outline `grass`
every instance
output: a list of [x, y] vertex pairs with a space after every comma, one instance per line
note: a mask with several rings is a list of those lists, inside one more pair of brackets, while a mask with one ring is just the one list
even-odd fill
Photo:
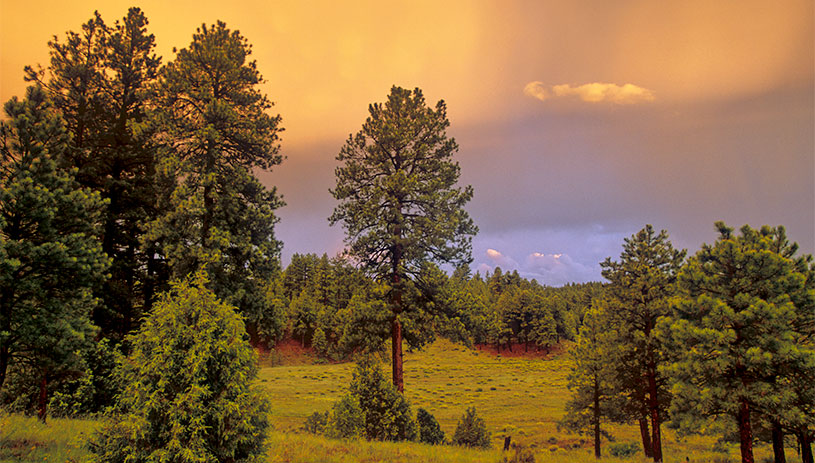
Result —
[[51, 419], [48, 424], [43, 424], [35, 418], [16, 415], [10, 415], [0, 412], [0, 462], [77, 462], [82, 460], [87, 454], [85, 443], [87, 437], [95, 430], [99, 423], [92, 420], [66, 419]]
[[[548, 359], [499, 356], [469, 349], [440, 340], [422, 352], [407, 353], [404, 366], [406, 395], [414, 408], [421, 407], [432, 412], [449, 438], [467, 407], [474, 405], [492, 433], [494, 448], [500, 448], [506, 435], [511, 436], [513, 442], [534, 446], [538, 463], [595, 462], [588, 439], [560, 432], [555, 428], [569, 394], [566, 388], [566, 377], [570, 366], [567, 355], [558, 355]], [[419, 444], [332, 440], [299, 432], [306, 418], [315, 411], [327, 411], [344, 392], [350, 380], [353, 364], [305, 365], [301, 360], [288, 365], [260, 368], [259, 381], [271, 394], [273, 406], [271, 420], [274, 426], [269, 436], [268, 462], [428, 462], [478, 462], [497, 463], [503, 456], [499, 450], [484, 451], [445, 446], [430, 446]], [[33, 419], [14, 415], [0, 415], [0, 462], [79, 462], [87, 457], [84, 440], [99, 424], [96, 420], [51, 419], [46, 426]], [[663, 445], [666, 462], [739, 462], [737, 445], [725, 454], [711, 452], [714, 438], [697, 436], [681, 439], [663, 427]], [[619, 442], [639, 442], [639, 431], [633, 426], [611, 426], [610, 430]], [[755, 448], [756, 461], [770, 461], [772, 451], [767, 445]], [[626, 459], [603, 457], [606, 462], [647, 462], [641, 455]], [[791, 462], [796, 458], [791, 448], [788, 453]]]

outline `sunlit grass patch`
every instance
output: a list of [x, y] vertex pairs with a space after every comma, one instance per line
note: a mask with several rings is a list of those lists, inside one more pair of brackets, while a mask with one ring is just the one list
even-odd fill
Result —
[[27, 417], [19, 415], [10, 415], [0, 411], [0, 461], [27, 462], [79, 462], [89, 454], [85, 443], [88, 436], [99, 426], [99, 422], [94, 420], [64, 419], [50, 419], [46, 425], [33, 417]]

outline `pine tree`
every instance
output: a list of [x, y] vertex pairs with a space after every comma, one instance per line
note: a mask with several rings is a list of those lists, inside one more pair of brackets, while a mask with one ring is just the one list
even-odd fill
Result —
[[[611, 283], [608, 289], [613, 307], [609, 312], [611, 324], [618, 330], [623, 348], [628, 357], [619, 366], [620, 385], [632, 401], [646, 399], [642, 405], [634, 404], [630, 408], [646, 410], [650, 420], [652, 457], [655, 462], [662, 462], [661, 435], [661, 425], [669, 397], [665, 379], [658, 368], [665, 363], [659, 341], [654, 330], [660, 318], [669, 315], [671, 310], [671, 299], [674, 295], [677, 274], [683, 263], [686, 252], [673, 249], [665, 230], [656, 235], [651, 225], [647, 226], [630, 238], [625, 239], [619, 263], [608, 258], [601, 264], [603, 276]], [[643, 445], [647, 448], [645, 436], [643, 434]]]
[[69, 139], [63, 120], [50, 104], [44, 91], [38, 87], [28, 87], [25, 100], [13, 98], [5, 105], [6, 120], [0, 123], [0, 277], [0, 389], [4, 383], [8, 366], [14, 362], [26, 362], [41, 375], [40, 418], [45, 419], [46, 390], [49, 377], [79, 361], [77, 353], [87, 347], [95, 333], [89, 317], [95, 302], [91, 291], [102, 284], [109, 263], [95, 237], [103, 203], [99, 196], [80, 187], [71, 175], [57, 167], [57, 160], [68, 147]]
[[[804, 265], [791, 257], [796, 248], [788, 245], [783, 227], [762, 227], [759, 231], [745, 225], [738, 236], [722, 222], [716, 222], [719, 237], [713, 245], [706, 245], [691, 259], [680, 275], [683, 297], [673, 319], [666, 319], [660, 328], [661, 336], [669, 345], [674, 357], [666, 371], [674, 381], [675, 400], [671, 408], [676, 421], [686, 428], [697, 428], [709, 418], [721, 416], [730, 417], [738, 429], [743, 463], [752, 463], [754, 459], [752, 450], [754, 417], [763, 415], [807, 426], [805, 413], [812, 410], [812, 395], [796, 395], [794, 385], [800, 376], [808, 374], [811, 381], [815, 356], [810, 339], [806, 342], [797, 324], [811, 318], [813, 294]], [[804, 403], [793, 403], [802, 398]]]
[[566, 405], [566, 413], [558, 427], [575, 431], [581, 434], [588, 433], [593, 435], [595, 457], [599, 459], [601, 455], [601, 436], [609, 434], [601, 428], [603, 421], [610, 420], [615, 421], [619, 419], [614, 385], [613, 354], [614, 348], [610, 342], [607, 324], [607, 303], [596, 299], [586, 314], [577, 340], [577, 344], [570, 352], [575, 363], [568, 377], [568, 389], [573, 393]]
[[157, 90], [158, 120], [162, 130], [158, 137], [163, 140], [161, 166], [165, 175], [175, 180], [168, 195], [167, 213], [150, 224], [147, 241], [158, 243], [171, 266], [173, 275], [180, 278], [206, 265], [211, 279], [210, 286], [225, 302], [238, 308], [253, 332], [276, 323], [265, 319], [273, 313], [264, 294], [264, 286], [279, 268], [280, 243], [274, 238], [275, 209], [284, 205], [274, 189], [266, 189], [253, 174], [256, 169], [268, 169], [281, 162], [278, 140], [280, 117], [268, 114], [272, 104], [258, 87], [263, 82], [255, 61], [248, 61], [252, 47], [238, 31], [230, 31], [223, 22], [198, 28], [189, 47], [178, 51], [176, 59], [161, 69]]
[[336, 170], [337, 183], [331, 194], [340, 202], [329, 219], [332, 225], [341, 222], [345, 228], [348, 251], [369, 273], [390, 286], [393, 382], [401, 393], [404, 387], [402, 363], [402, 316], [408, 307], [403, 298], [409, 281], [426, 260], [455, 263], [468, 262], [471, 258], [471, 237], [478, 230], [462, 207], [472, 198], [472, 187], [455, 187], [461, 169], [451, 158], [458, 147], [454, 139], [447, 138], [446, 129], [449, 125], [444, 102], [439, 100], [435, 109], [427, 108], [422, 92], [418, 88], [412, 91], [393, 86], [385, 104], [376, 103], [369, 106], [370, 115], [357, 134], [349, 137], [336, 159], [342, 163]]
[[106, 25], [98, 13], [82, 27], [80, 33], [68, 32], [62, 43], [56, 38], [49, 43], [51, 59], [47, 69], [26, 68], [26, 79], [36, 82], [46, 90], [55, 106], [67, 121], [71, 139], [69, 148], [62, 153], [60, 161], [63, 168], [77, 168], [76, 176], [81, 185], [98, 192], [106, 202], [102, 226], [99, 230], [103, 250], [112, 260], [111, 277], [95, 294], [104, 302], [96, 307], [93, 318], [102, 331], [102, 335], [119, 341], [136, 326], [141, 314], [149, 309], [157, 285], [161, 284], [161, 264], [155, 260], [155, 249], [141, 249], [140, 237], [144, 234], [145, 224], [156, 217], [157, 188], [155, 174], [155, 150], [150, 139], [151, 129], [147, 114], [149, 103], [147, 88], [156, 80], [160, 59], [154, 55], [155, 39], [147, 31], [148, 18], [137, 8], [130, 8], [126, 16], [112, 26]]

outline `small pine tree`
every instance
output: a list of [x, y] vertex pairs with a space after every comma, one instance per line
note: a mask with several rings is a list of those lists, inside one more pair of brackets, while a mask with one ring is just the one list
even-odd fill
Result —
[[356, 438], [362, 435], [364, 424], [364, 417], [363, 412], [358, 401], [354, 396], [346, 394], [333, 406], [333, 413], [330, 417], [330, 423], [327, 427], [327, 432], [330, 437], [341, 438]]
[[328, 347], [326, 338], [324, 330], [320, 327], [317, 327], [313, 335], [312, 342], [312, 346], [317, 354], [317, 355], [321, 357], [325, 357], [328, 353]]
[[419, 429], [419, 441], [423, 443], [432, 444], [443, 444], [445, 441], [445, 436], [434, 416], [421, 407], [417, 411], [417, 421]]
[[119, 416], [114, 416], [93, 439], [91, 446], [95, 462], [214, 461], [245, 462], [257, 461], [263, 452], [267, 419], [268, 402], [258, 389], [249, 388], [257, 373], [255, 354], [249, 344], [243, 321], [233, 308], [219, 301], [213, 292], [205, 288], [207, 281], [204, 272], [198, 272], [192, 280], [173, 284], [171, 291], [163, 296], [137, 333], [128, 339], [132, 346], [132, 354], [120, 364], [117, 374], [125, 387], [115, 406]]
[[466, 411], [456, 428], [453, 439], [453, 444], [462, 446], [482, 448], [491, 448], [490, 434], [486, 427], [484, 420], [477, 416], [475, 407], [469, 407]]
[[405, 440], [416, 441], [418, 432], [416, 423], [413, 419], [409, 404], [402, 394], [398, 392], [396, 388], [384, 375], [378, 363], [372, 357], [365, 357], [357, 363], [349, 389], [350, 395], [354, 397], [358, 402], [362, 412], [363, 422], [363, 434], [367, 439], [400, 441]]

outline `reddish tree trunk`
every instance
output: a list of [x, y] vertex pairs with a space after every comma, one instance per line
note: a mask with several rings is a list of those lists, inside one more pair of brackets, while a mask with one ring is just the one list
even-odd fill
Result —
[[784, 434], [781, 425], [778, 421], [774, 420], [772, 422], [772, 438], [774, 457], [775, 463], [786, 463], [786, 460], [784, 446]]
[[648, 417], [643, 417], [639, 419], [639, 425], [641, 434], [643, 449], [646, 458], [651, 458], [653, 455], [653, 449], [651, 441], [650, 436], [648, 421]]
[[799, 443], [801, 447], [801, 451], [802, 463], [815, 463], [815, 460], [813, 459], [812, 442], [812, 437], [809, 433], [806, 431], [801, 431], [798, 436]]
[[742, 459], [742, 463], [754, 463], [754, 459], [752, 447], [752, 442], [753, 438], [750, 417], [750, 410], [748, 400], [742, 397], [737, 418], [740, 440], [740, 447]]
[[0, 346], [0, 390], [4, 383], [6, 375], [7, 368], [9, 363], [9, 350], [7, 345], [2, 345], [4, 346]]
[[46, 374], [43, 374], [40, 385], [39, 397], [38, 402], [38, 418], [42, 423], [46, 423], [47, 411], [47, 379]]
[[656, 380], [656, 369], [653, 363], [649, 367], [648, 379], [649, 393], [649, 404], [651, 419], [652, 443], [652, 456], [654, 462], [662, 462], [663, 458], [661, 446], [661, 441], [660, 422]]
[[402, 337], [401, 325], [398, 319], [398, 314], [394, 314], [392, 326], [392, 352], [393, 382], [397, 389], [400, 393], [404, 392], [403, 371]]
[[595, 373], [594, 380], [594, 407], [593, 414], [594, 436], [594, 450], [596, 460], [601, 458], [601, 443], [600, 438], [601, 434], [600, 423], [600, 409], [599, 386], [597, 375]]

